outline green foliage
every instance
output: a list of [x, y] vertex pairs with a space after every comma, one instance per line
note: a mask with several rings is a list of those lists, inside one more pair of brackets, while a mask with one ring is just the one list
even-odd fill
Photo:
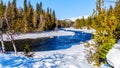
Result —
[[82, 23], [84, 23], [80, 21], [82, 20], [77, 19], [73, 25], [74, 28], [82, 28], [81, 22]]
[[117, 39], [120, 39], [120, 5], [117, 1], [114, 9], [114, 13], [117, 19], [118, 23], [116, 30], [114, 33], [115, 34]]
[[74, 24], [73, 27], [76, 28], [80, 28], [85, 27], [85, 22], [86, 24], [85, 20], [86, 21], [84, 18], [84, 17], [81, 19], [77, 19]]
[[[14, 31], [16, 33], [24, 33], [33, 32], [37, 32], [47, 30], [53, 30], [55, 29], [57, 25], [56, 24], [57, 19], [55, 13], [54, 9], [53, 12], [49, 7], [47, 10], [43, 10], [42, 6], [42, 2], [36, 4], [36, 10], [33, 9], [33, 7], [29, 1], [27, 4], [27, 0], [24, 0], [24, 8], [17, 8], [16, 5], [16, 0], [13, 0], [11, 4], [9, 0], [8, 5], [4, 5], [2, 1], [3, 0], [1, 0], [0, 5], [0, 18], [3, 17], [4, 17], [4, 13], [6, 13], [6, 16], [8, 20], [8, 22], [12, 31]], [[3, 32], [6, 32], [7, 28], [6, 24], [7, 23], [3, 22]]]
[[77, 19], [73, 25], [74, 28], [80, 28], [80, 29], [84, 27], [87, 27], [88, 29], [92, 28], [92, 19], [93, 18], [89, 17], [86, 19], [84, 19], [84, 17], [81, 19]]
[[57, 24], [60, 29], [62, 27], [65, 28], [73, 26], [74, 22], [70, 21], [62, 20], [58, 20], [58, 24]]
[[24, 30], [23, 28], [24, 33], [27, 33], [29, 31], [28, 26], [28, 22], [27, 17], [28, 19], [27, 12], [28, 9], [27, 4], [27, 0], [24, 0], [24, 7], [23, 14], [23, 18]]
[[37, 2], [36, 7], [35, 15], [35, 19], [34, 23], [36, 28], [39, 28], [40, 26], [40, 22], [43, 22], [41, 21], [40, 20], [40, 15], [44, 13], [41, 12], [43, 11], [42, 7], [42, 3], [38, 4]]
[[32, 6], [29, 1], [28, 11], [27, 15], [28, 27], [27, 27], [29, 32], [32, 32], [34, 27], [33, 24], [33, 20], [34, 16], [32, 15], [34, 15], [34, 11]]
[[30, 51], [30, 45], [28, 44], [26, 44], [24, 48], [24, 53], [27, 57]]
[[16, 0], [13, 0], [12, 4], [11, 13], [11, 21], [10, 25], [12, 30], [14, 30], [16, 28], [17, 16], [18, 18], [17, 12], [18, 10], [16, 6]]
[[40, 17], [40, 22], [38, 26], [38, 30], [40, 31], [45, 30], [54, 30], [56, 26], [56, 16], [54, 11], [53, 11], [49, 8], [48, 7], [46, 12], [41, 14]]
[[4, 14], [5, 6], [3, 5], [3, 1], [1, 0], [0, 3], [0, 18], [3, 17]]
[[97, 44], [96, 49], [96, 53], [94, 55], [94, 61], [95, 61], [97, 65], [101, 65], [100, 64], [105, 62], [106, 60], [106, 56], [110, 49], [112, 48], [116, 41], [116, 35], [115, 37], [114, 33], [117, 27], [118, 23], [117, 16], [116, 18], [115, 13], [112, 8], [111, 6], [108, 12], [107, 12], [105, 8], [100, 8], [103, 7], [103, 5], [102, 7], [103, 2], [102, 0], [98, 0], [97, 2], [96, 15], [95, 13], [93, 18], [94, 18], [93, 22], [94, 22], [93, 26], [94, 24], [96, 31], [96, 33], [94, 37], [96, 44]]

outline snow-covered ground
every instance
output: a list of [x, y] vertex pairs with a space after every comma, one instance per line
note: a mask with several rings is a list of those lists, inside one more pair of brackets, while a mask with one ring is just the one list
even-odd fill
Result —
[[88, 33], [93, 33], [93, 34], [97, 31], [94, 29], [89, 29], [89, 30], [85, 27], [81, 29], [75, 29], [72, 27], [70, 28], [64, 28], [65, 30], [69, 30], [80, 31]]
[[115, 44], [113, 48], [109, 51], [109, 54], [108, 52], [106, 59], [107, 57], [107, 62], [112, 66], [115, 68], [120, 68], [120, 39], [117, 44]]
[[[87, 63], [87, 62], [84, 51], [85, 47], [84, 48], [85, 43], [82, 43], [78, 45], [73, 45], [71, 48], [59, 50], [50, 51], [46, 51], [34, 52], [33, 57], [31, 58], [25, 57], [22, 52], [19, 52], [17, 56], [16, 56], [12, 54], [1, 54], [0, 52], [0, 68], [96, 68], [94, 67]], [[59, 31], [57, 32], [47, 32], [39, 34], [28, 34], [17, 36], [16, 39], [31, 38], [46, 37], [59, 36], [70, 35], [74, 35], [74, 32], [64, 31]], [[88, 31], [90, 30], [83, 30], [82, 31], [86, 32], [90, 32], [89, 33], [94, 31], [95, 30]], [[75, 30], [77, 29], [69, 28], [64, 28], [67, 30]], [[92, 43], [90, 44], [94, 43], [93, 40], [90, 40], [89, 43]], [[107, 68], [107, 67], [103, 65], [101, 68]], [[77, 30], [77, 31], [81, 31], [81, 30]]]
[[[34, 39], [48, 37], [52, 38], [54, 36], [67, 36], [72, 35], [72, 36], [76, 33], [67, 31], [61, 30], [57, 31], [53, 31], [49, 32], [35, 33], [22, 34], [18, 35], [14, 35], [14, 39], [16, 40], [17, 39]], [[5, 41], [10, 40], [9, 37], [9, 35], [3, 35], [3, 40]]]
[[79, 44], [81, 45], [75, 45], [68, 49], [59, 50], [51, 51], [35, 52], [34, 51], [33, 58], [28, 58], [24, 56], [22, 56], [22, 53], [18, 53], [19, 56], [15, 56], [10, 54], [6, 55], [8, 54], [0, 54], [1, 55], [0, 58], [0, 68], [11, 68], [15, 67], [18, 68], [16, 67], [20, 68], [18, 67], [23, 68], [95, 68], [93, 67], [87, 63], [86, 58], [83, 56], [85, 55], [84, 50], [84, 44]]

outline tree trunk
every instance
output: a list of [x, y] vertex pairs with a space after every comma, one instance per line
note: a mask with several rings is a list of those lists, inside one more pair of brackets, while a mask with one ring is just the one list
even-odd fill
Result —
[[58, 31], [58, 20], [56, 20], [56, 25], [54, 31]]
[[14, 42], [14, 38], [13, 38], [12, 34], [10, 34], [12, 45], [13, 43], [13, 46], [14, 50], [16, 56], [17, 54], [17, 50]]
[[2, 47], [2, 53], [5, 53], [5, 48], [3, 40], [3, 36], [4, 35], [0, 34], [1, 43]]
[[4, 18], [5, 16], [5, 18], [8, 29], [8, 34], [10, 35], [10, 39], [12, 43], [14, 49], [15, 55], [17, 54], [17, 50], [15, 45], [13, 35], [12, 37], [12, 32], [10, 31], [10, 27], [8, 23], [7, 17], [6, 16], [6, 12]]
[[3, 40], [2, 30], [2, 26], [3, 18], [1, 18], [0, 21], [0, 38], [2, 49], [2, 53], [5, 53], [5, 48]]

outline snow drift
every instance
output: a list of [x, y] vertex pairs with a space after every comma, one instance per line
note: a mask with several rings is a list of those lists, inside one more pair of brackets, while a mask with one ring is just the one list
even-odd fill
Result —
[[17, 56], [6, 54], [0, 54], [1, 55], [0, 58], [0, 68], [91, 68], [93, 67], [87, 64], [87, 63], [83, 61], [80, 62], [74, 59], [76, 58], [68, 55], [56, 53], [57, 54], [53, 54], [49, 56], [42, 58], [37, 59], [29, 58], [28, 58], [24, 56]]
[[115, 68], [120, 68], [120, 40], [118, 43], [114, 45], [114, 46], [108, 53], [106, 57], [107, 58], [107, 62], [112, 66]]

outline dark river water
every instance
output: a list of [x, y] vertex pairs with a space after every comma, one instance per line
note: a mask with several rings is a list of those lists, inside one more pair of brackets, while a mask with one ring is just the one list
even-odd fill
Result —
[[37, 45], [31, 47], [31, 50], [34, 51], [45, 51], [54, 50], [65, 49], [69, 48], [73, 45], [81, 44], [79, 43], [82, 42], [86, 42], [86, 41], [91, 39], [92, 38], [92, 34], [88, 33], [81, 32], [79, 31], [65, 30], [63, 31], [68, 31], [73, 32], [76, 34], [72, 36], [56, 36], [52, 38], [48, 38], [45, 40], [41, 42]]
[[[30, 47], [31, 51], [47, 51], [54, 50], [65, 49], [69, 48], [74, 45], [80, 44], [80, 42], [85, 42], [91, 39], [92, 38], [92, 34], [88, 33], [86, 33], [78, 31], [69, 30], [59, 29], [61, 30], [73, 32], [76, 33], [72, 36], [73, 35], [65, 36], [55, 36], [51, 38], [46, 38], [32, 39], [26, 39], [16, 40], [14, 41], [18, 51], [24, 51], [24, 48], [26, 44], [30, 44]], [[10, 41], [6, 42], [5, 43], [5, 47], [6, 51], [13, 51], [13, 49], [12, 45]]]

